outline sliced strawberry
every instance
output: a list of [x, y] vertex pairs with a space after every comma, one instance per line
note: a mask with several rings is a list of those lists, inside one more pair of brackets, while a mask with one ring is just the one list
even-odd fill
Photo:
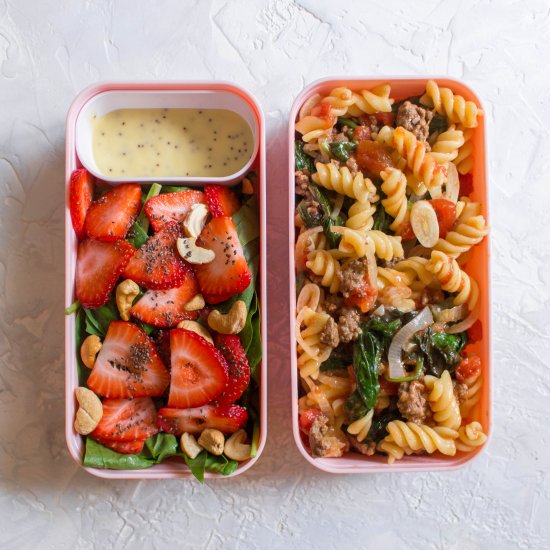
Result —
[[145, 204], [144, 211], [150, 222], [155, 232], [161, 231], [167, 223], [183, 221], [194, 204], [205, 203], [205, 198], [203, 192], [196, 190], [187, 190], [179, 192], [162, 194], [149, 198]]
[[131, 399], [103, 399], [103, 414], [99, 423], [91, 435], [92, 439], [100, 438], [104, 440], [131, 442], [138, 440], [145, 440], [158, 432], [157, 413], [152, 399], [148, 397]]
[[252, 279], [233, 221], [230, 217], [219, 217], [211, 220], [203, 229], [197, 241], [198, 246], [213, 250], [215, 254], [215, 258], [212, 262], [195, 266], [195, 270], [202, 293], [208, 303], [219, 303], [226, 300], [233, 295], [246, 289]]
[[108, 191], [92, 204], [86, 217], [85, 229], [88, 236], [105, 241], [113, 241], [125, 237], [141, 209], [141, 187], [137, 184], [130, 183], [117, 186]]
[[163, 408], [158, 411], [158, 423], [163, 431], [176, 435], [180, 435], [185, 432], [197, 434], [208, 428], [217, 429], [225, 433], [234, 433], [245, 425], [248, 419], [248, 414], [246, 408], [236, 405], [232, 405], [224, 407], [216, 407], [213, 405], [206, 405], [201, 407], [184, 409], [170, 408]]
[[152, 342], [142, 330], [132, 323], [121, 321], [113, 321], [110, 325], [100, 351], [88, 380], [88, 385], [96, 394], [107, 397], [116, 398], [155, 396], [161, 396], [169, 383], [169, 373], [160, 358]]
[[240, 203], [236, 195], [229, 187], [218, 185], [206, 185], [204, 188], [206, 203], [213, 217], [217, 217], [232, 216], [240, 207]]
[[90, 308], [100, 307], [108, 301], [109, 295], [119, 276], [135, 253], [135, 250], [130, 243], [122, 239], [115, 242], [103, 242], [92, 239], [86, 239], [78, 244], [76, 272], [76, 296], [83, 307]]
[[159, 355], [164, 364], [169, 368], [171, 367], [170, 346], [170, 330], [159, 329], [155, 331], [151, 337], [153, 341]]
[[124, 272], [124, 276], [147, 288], [160, 290], [174, 288], [180, 286], [186, 278], [188, 271], [186, 262], [180, 257], [176, 247], [177, 238], [182, 235], [177, 223], [166, 224], [165, 228], [148, 239], [136, 253], [127, 266]]
[[79, 240], [84, 239], [86, 235], [85, 228], [85, 223], [86, 215], [93, 201], [94, 183], [92, 175], [86, 169], [76, 169], [71, 175], [69, 183], [69, 206], [73, 227]]
[[130, 310], [130, 315], [146, 323], [163, 328], [172, 327], [176, 325], [181, 321], [185, 319], [195, 320], [199, 316], [199, 311], [186, 311], [185, 306], [193, 297], [199, 293], [199, 288], [193, 271], [190, 267], [185, 266], [186, 274], [183, 284], [176, 288], [165, 290], [148, 290], [134, 306]]
[[240, 339], [237, 335], [232, 335], [218, 334], [215, 338], [215, 345], [221, 352], [224, 357], [229, 368], [229, 378], [227, 387], [215, 401], [220, 405], [228, 405], [233, 403], [239, 399], [248, 386], [250, 379], [250, 368], [245, 351], [241, 344]]
[[202, 337], [195, 333], [184, 329], [173, 329], [170, 334], [171, 364], [171, 374], [170, 391], [167, 406], [184, 408], [201, 406], [218, 397], [227, 386], [228, 378], [228, 367], [221, 353], [211, 344]]
[[109, 448], [119, 453], [124, 454], [137, 454], [142, 451], [144, 446], [145, 440], [127, 441], [117, 441], [105, 439], [97, 436], [95, 436], [92, 438], [104, 446]]

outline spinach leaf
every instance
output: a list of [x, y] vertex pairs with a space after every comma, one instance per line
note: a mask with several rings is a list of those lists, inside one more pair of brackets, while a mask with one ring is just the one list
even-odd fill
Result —
[[321, 221], [321, 225], [323, 226], [325, 235], [331, 248], [337, 248], [341, 238], [339, 234], [332, 231], [331, 228], [334, 225], [343, 225], [343, 220], [339, 217], [334, 221], [331, 216], [332, 212], [332, 206], [330, 201], [323, 190], [318, 186], [312, 183], [310, 187], [313, 197], [319, 204], [322, 210], [323, 214]]
[[223, 455], [217, 456], [211, 454], [203, 450], [195, 459], [191, 459], [185, 455], [184, 456], [185, 461], [191, 472], [199, 482], [204, 483], [204, 475], [205, 471], [217, 472], [223, 475], [228, 475], [234, 472], [238, 466], [238, 462], [229, 459]]
[[414, 339], [425, 359], [426, 373], [435, 376], [440, 377], [444, 370], [448, 370], [452, 372], [461, 359], [460, 353], [467, 342], [467, 337], [466, 333], [461, 333], [454, 335], [432, 331], [432, 327], [428, 327], [424, 332], [415, 335]]
[[354, 345], [353, 356], [353, 366], [357, 381], [357, 389], [365, 404], [368, 409], [373, 408], [377, 400], [379, 394], [378, 369], [381, 358], [381, 349], [379, 341], [374, 334], [365, 329]]
[[368, 413], [369, 409], [366, 405], [365, 402], [357, 390], [346, 399], [344, 404], [344, 408], [349, 422], [353, 422], [358, 419], [364, 417]]
[[259, 300], [256, 293], [255, 294], [250, 306], [244, 328], [239, 335], [252, 372], [261, 360], [262, 354], [260, 327], [261, 314], [259, 307]]
[[253, 458], [257, 455], [258, 448], [260, 436], [260, 423], [257, 417], [254, 422], [252, 439], [251, 440], [251, 444], [250, 457]]
[[298, 206], [298, 211], [303, 222], [306, 228], [310, 228], [318, 226], [322, 223], [323, 216], [317, 210], [313, 213], [310, 212], [306, 201], [301, 201]]
[[184, 191], [193, 189], [192, 187], [182, 186], [163, 186], [160, 192], [160, 194], [174, 193], [182, 192]]
[[193, 460], [184, 454], [184, 459], [192, 474], [200, 483], [204, 483], [204, 476], [206, 461], [207, 451], [201, 451]]
[[327, 360], [320, 364], [320, 371], [324, 372], [325, 371], [329, 371], [341, 369], [345, 369], [350, 362], [339, 357], [335, 357], [332, 353]]
[[157, 463], [161, 462], [168, 457], [176, 455], [180, 453], [177, 439], [174, 435], [163, 433], [159, 433], [146, 440], [144, 448], [141, 454], [149, 458]]
[[137, 249], [141, 248], [149, 238], [147, 231], [136, 221], [132, 226], [129, 232], [128, 238], [128, 242]]
[[358, 127], [359, 123], [358, 119], [354, 120], [350, 118], [346, 117], [338, 117], [338, 124], [341, 126], [348, 126], [349, 128], [353, 128]]
[[73, 313], [74, 313], [78, 312], [81, 307], [80, 302], [77, 300], [70, 305], [70, 306], [65, 309], [65, 315], [70, 315]]
[[339, 160], [344, 163], [350, 158], [350, 153], [354, 151], [358, 145], [357, 142], [343, 141], [338, 142], [333, 142], [329, 144], [330, 152], [331, 156]]
[[105, 447], [88, 436], [86, 439], [86, 446], [83, 465], [87, 467], [114, 469], [143, 469], [151, 467], [156, 462], [148, 458], [141, 453], [133, 455], [127, 454], [122, 454]]
[[390, 341], [401, 326], [401, 319], [396, 319], [392, 321], [385, 321], [381, 319], [373, 318], [368, 321], [366, 326], [368, 330], [375, 332], [384, 342], [383, 343]]
[[119, 312], [113, 299], [111, 301], [97, 309], [85, 309], [86, 323], [85, 322], [86, 330], [89, 334], [94, 334], [102, 338], [104, 338], [109, 326], [112, 321], [119, 319]]
[[303, 148], [305, 144], [300, 139], [295, 142], [295, 166], [296, 170], [308, 170], [311, 174], [316, 171], [313, 159], [308, 155], [304, 152]]
[[78, 379], [81, 386], [85, 385], [91, 370], [85, 367], [80, 356], [80, 349], [85, 338], [88, 336], [85, 329], [86, 319], [85, 311], [82, 307], [75, 316], [75, 335], [76, 357]]
[[389, 422], [395, 420], [402, 419], [398, 409], [384, 409], [380, 414], [374, 416], [371, 427], [367, 435], [367, 439], [377, 442], [384, 438], [388, 433], [386, 427]]
[[386, 212], [380, 201], [377, 205], [376, 210], [373, 216], [374, 222], [373, 226], [373, 230], [381, 231], [387, 233], [389, 232], [389, 227], [392, 223], [392, 219]]
[[434, 113], [434, 115], [429, 125], [429, 130], [430, 134], [437, 132], [445, 132], [448, 128], [449, 125], [446, 117], [438, 113]]
[[240, 242], [243, 249], [243, 253], [251, 272], [253, 283], [255, 280], [259, 265], [259, 255], [260, 237], [259, 216], [258, 205], [256, 196], [251, 196], [251, 198], [243, 204], [239, 210], [233, 215], [233, 219]]

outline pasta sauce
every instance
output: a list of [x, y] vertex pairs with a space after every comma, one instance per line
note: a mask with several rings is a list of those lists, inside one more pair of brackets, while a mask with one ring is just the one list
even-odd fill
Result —
[[224, 177], [238, 172], [251, 158], [254, 148], [252, 131], [245, 120], [235, 112], [219, 109], [176, 109], [129, 109], [115, 110], [93, 120], [92, 126], [93, 130], [92, 143], [94, 158], [100, 172], [108, 177]]

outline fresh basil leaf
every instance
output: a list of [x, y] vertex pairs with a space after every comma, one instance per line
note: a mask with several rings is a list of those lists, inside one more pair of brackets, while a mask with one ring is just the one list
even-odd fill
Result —
[[381, 350], [379, 341], [371, 332], [364, 330], [354, 345], [353, 354], [353, 367], [355, 372], [357, 383], [357, 389], [363, 400], [366, 406], [369, 410], [374, 407], [379, 395], [378, 369], [381, 358]]
[[303, 148], [305, 144], [300, 140], [295, 141], [295, 169], [300, 171], [307, 170], [312, 174], [316, 171], [314, 163], [313, 158], [308, 155], [304, 152]]
[[143, 469], [151, 467], [155, 462], [147, 458], [141, 453], [135, 455], [118, 453], [102, 445], [89, 437], [86, 437], [86, 448], [83, 461], [83, 465], [87, 467], [114, 469]]

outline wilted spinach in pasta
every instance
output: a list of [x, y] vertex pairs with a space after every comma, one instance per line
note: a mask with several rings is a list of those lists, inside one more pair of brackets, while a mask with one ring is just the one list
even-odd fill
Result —
[[486, 439], [477, 405], [481, 395], [483, 365], [467, 346], [478, 338], [479, 285], [468, 273], [469, 253], [489, 232], [480, 204], [472, 199], [473, 141], [481, 110], [473, 103], [429, 80], [425, 90], [418, 90], [418, 95], [395, 101], [388, 83], [369, 90], [339, 87], [306, 100], [296, 123], [295, 161], [296, 197], [295, 223], [297, 235], [295, 252], [297, 275], [301, 282], [297, 298], [296, 334], [298, 362], [303, 391], [299, 401], [299, 427], [308, 437], [313, 457], [338, 457], [351, 450], [365, 455], [386, 454], [390, 463], [407, 455], [439, 452], [445, 455], [476, 450]]

